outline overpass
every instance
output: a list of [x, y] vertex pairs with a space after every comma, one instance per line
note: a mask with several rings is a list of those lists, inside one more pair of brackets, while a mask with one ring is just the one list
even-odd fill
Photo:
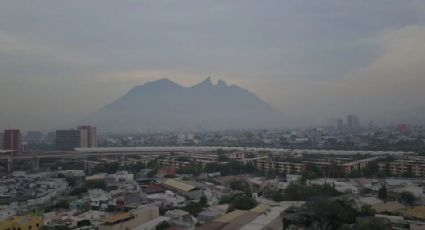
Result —
[[79, 158], [84, 159], [90, 157], [106, 157], [110, 156], [114, 157], [125, 156], [162, 155], [166, 155], [172, 152], [179, 153], [203, 153], [215, 151], [218, 149], [255, 152], [270, 152], [284, 154], [317, 154], [330, 155], [328, 154], [341, 155], [366, 154], [371, 155], [399, 155], [413, 152], [389, 151], [355, 151], [333, 150], [322, 150], [300, 149], [267, 148], [255, 147], [233, 147], [211, 146], [169, 146], [165, 147], [105, 147], [83, 148], [77, 148], [73, 151], [55, 151], [12, 155], [13, 151], [3, 150], [0, 154], [0, 160], [8, 160], [8, 171], [11, 171], [13, 161], [16, 160], [26, 160], [24, 159], [34, 160], [37, 168], [38, 168], [38, 163], [40, 159], [77, 159]]

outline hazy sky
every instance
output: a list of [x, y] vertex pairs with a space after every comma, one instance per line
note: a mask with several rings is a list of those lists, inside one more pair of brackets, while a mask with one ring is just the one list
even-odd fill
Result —
[[329, 119], [351, 113], [358, 114], [363, 121], [370, 119], [388, 121], [404, 111], [425, 111], [425, 1], [391, 0], [322, 1], [292, 0], [225, 0], [221, 1], [151, 0], [0, 0], [0, 128], [47, 129], [62, 127], [81, 119], [122, 95], [135, 85], [166, 77], [187, 87], [210, 76], [249, 89], [289, 116], [293, 123], [314, 124], [325, 122]]

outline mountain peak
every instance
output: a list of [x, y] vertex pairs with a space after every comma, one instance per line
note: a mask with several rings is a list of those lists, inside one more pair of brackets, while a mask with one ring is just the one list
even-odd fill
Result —
[[161, 79], [153, 81], [148, 82], [143, 85], [153, 85], [170, 86], [177, 86], [181, 87], [181, 86], [174, 82], [166, 78], [162, 78], [164, 79]]
[[158, 80], [146, 82], [145, 84], [136, 86], [127, 93], [130, 94], [137, 94], [147, 89], [154, 90], [163, 90], [168, 89], [166, 90], [175, 89], [179, 89], [183, 88], [183, 87], [176, 83], [168, 79], [164, 78]]
[[209, 77], [203, 81], [191, 87], [183, 87], [167, 79], [163, 79], [146, 83], [143, 85], [134, 87], [128, 94], [105, 106], [88, 118], [85, 122], [93, 124], [100, 127], [104, 130], [133, 131], [141, 130], [210, 129], [230, 129], [253, 128], [261, 128], [276, 127], [281, 121], [281, 113], [249, 91], [245, 89], [234, 86], [228, 86], [223, 80], [219, 80], [215, 85]]
[[212, 82], [211, 77], [209, 77], [207, 78], [201, 82], [193, 86], [192, 87], [192, 88], [203, 87], [210, 87], [215, 85]]
[[220, 79], [217, 83], [217, 86], [222, 87], [226, 87], [227, 85], [225, 81], [221, 80]]

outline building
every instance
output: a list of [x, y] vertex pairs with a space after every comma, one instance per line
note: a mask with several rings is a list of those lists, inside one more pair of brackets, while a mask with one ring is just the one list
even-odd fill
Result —
[[26, 216], [14, 216], [0, 222], [0, 230], [8, 230], [17, 229], [26, 230], [28, 229], [33, 230], [37, 230], [42, 229], [43, 225], [43, 218], [39, 216], [36, 216], [28, 215]]
[[343, 119], [339, 118], [336, 120], [336, 128], [337, 132], [341, 134], [342, 133], [344, 132], [344, 128]]
[[40, 143], [42, 140], [42, 132], [40, 131], [28, 131], [25, 139], [29, 144], [33, 144]]
[[21, 141], [21, 137], [20, 130], [16, 129], [7, 129], [9, 130], [5, 130], [3, 136], [3, 149], [6, 150], [10, 150], [14, 151], [15, 154], [19, 154], [21, 152], [22, 148]]
[[171, 219], [168, 221], [172, 224], [177, 226], [181, 228], [179, 229], [193, 229], [197, 222], [196, 218], [195, 218], [189, 213], [183, 210], [177, 209], [173, 209], [175, 210], [170, 210], [166, 212], [165, 216]]
[[359, 118], [356, 116], [352, 114], [348, 115], [347, 116], [347, 127], [348, 131], [353, 132], [359, 131], [360, 127]]
[[4, 137], [3, 133], [0, 133], [0, 150], [3, 150], [4, 143], [3, 142]]
[[79, 130], [72, 129], [68, 129], [66, 130], [57, 130], [56, 133], [56, 147], [61, 150], [72, 150], [76, 148], [80, 147], [81, 138]]
[[159, 208], [155, 206], [145, 206], [129, 212], [119, 213], [115, 215], [110, 216], [104, 219], [99, 227], [99, 230], [112, 230], [129, 229], [133, 229], [150, 221], [159, 217]]
[[234, 229], [253, 230], [274, 230], [283, 229], [283, 225], [282, 216], [285, 210], [292, 207], [299, 207], [305, 203], [303, 202], [281, 202], [280, 205], [272, 207], [264, 204], [260, 204], [254, 208], [250, 210], [235, 210], [219, 217], [205, 224], [198, 228], [200, 230], [230, 230]]
[[96, 127], [88, 126], [81, 126], [77, 128], [80, 132], [80, 147], [84, 148], [89, 147], [87, 148], [93, 147], [97, 147], [97, 136]]
[[382, 157], [371, 157], [365, 159], [357, 160], [344, 163], [342, 165], [345, 175], [348, 175], [353, 172], [358, 172], [362, 173], [368, 166], [370, 163], [376, 161]]
[[380, 171], [387, 173], [388, 175], [395, 176], [419, 177], [425, 177], [425, 157], [421, 156], [401, 156], [391, 162], [385, 162], [383, 161], [378, 163], [378, 167]]
[[96, 128], [91, 126], [81, 126], [76, 129], [72, 129], [58, 130], [56, 132], [56, 147], [61, 150], [72, 150], [75, 148], [84, 148], [97, 147], [97, 137]]
[[304, 163], [293, 162], [281, 161], [279, 160], [275, 161], [271, 159], [262, 159], [264, 160], [259, 160], [256, 165], [259, 170], [263, 172], [268, 173], [291, 174], [302, 174], [304, 171], [306, 167]]

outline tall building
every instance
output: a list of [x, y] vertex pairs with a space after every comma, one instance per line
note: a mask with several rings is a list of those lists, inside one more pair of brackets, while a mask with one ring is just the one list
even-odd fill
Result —
[[339, 118], [336, 120], [336, 129], [338, 133], [343, 133], [344, 129], [343, 119]]
[[62, 150], [72, 150], [75, 148], [81, 147], [80, 146], [81, 139], [80, 130], [72, 129], [68, 129], [66, 130], [57, 130], [56, 133], [56, 145], [57, 149]]
[[22, 149], [21, 142], [21, 137], [20, 130], [16, 129], [7, 129], [9, 130], [5, 130], [3, 136], [3, 149], [6, 150], [12, 150], [16, 154], [20, 153]]
[[80, 147], [97, 147], [97, 138], [96, 127], [88, 126], [81, 126], [78, 128], [80, 132]]
[[3, 148], [3, 144], [4, 146], [3, 140], [4, 136], [3, 133], [0, 133], [0, 150], [4, 149]]
[[359, 131], [360, 127], [359, 118], [356, 116], [352, 114], [348, 115], [347, 116], [347, 127], [348, 131], [353, 132]]
[[58, 130], [56, 132], [56, 145], [58, 149], [63, 150], [73, 150], [74, 148], [85, 147], [83, 148], [92, 147], [97, 147], [97, 136], [95, 127], [87, 126], [81, 126], [76, 129]]
[[25, 140], [26, 138], [26, 140], [29, 144], [40, 143], [42, 140], [42, 132], [40, 131], [28, 131]]

